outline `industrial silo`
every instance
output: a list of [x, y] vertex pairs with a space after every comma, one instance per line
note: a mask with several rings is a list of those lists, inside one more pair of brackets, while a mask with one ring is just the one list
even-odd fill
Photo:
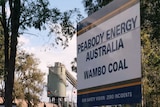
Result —
[[[47, 91], [47, 96], [51, 98], [49, 99], [52, 100], [52, 98], [56, 100], [59, 100], [57, 99], [62, 98], [63, 101], [66, 96], [66, 72], [65, 72], [66, 70], [64, 65], [58, 62], [56, 62], [54, 66], [50, 66], [49, 68], [48, 81], [47, 85], [47, 89], [48, 93]], [[55, 102], [57, 103], [57, 101], [52, 101]]]

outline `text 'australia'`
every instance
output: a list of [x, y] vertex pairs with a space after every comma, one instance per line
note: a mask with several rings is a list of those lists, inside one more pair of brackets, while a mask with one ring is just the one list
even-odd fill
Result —
[[86, 62], [89, 61], [91, 61], [92, 60], [100, 57], [108, 54], [119, 50], [123, 48], [124, 48], [124, 44], [122, 38], [115, 40], [111, 42], [109, 42], [103, 45], [91, 50], [87, 52], [86, 57]]

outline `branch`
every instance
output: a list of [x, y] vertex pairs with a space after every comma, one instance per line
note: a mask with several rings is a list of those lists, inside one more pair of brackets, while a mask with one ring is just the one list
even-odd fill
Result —
[[9, 1], [9, 5], [11, 13], [12, 13], [12, 2], [14, 1], [10, 0]]
[[38, 37], [38, 35], [36, 34], [25, 32], [21, 33], [18, 34], [27, 34], [32, 35]]
[[3, 0], [2, 5], [2, 15], [1, 22], [4, 30], [5, 28], [6, 30], [6, 20], [5, 7], [5, 2]]

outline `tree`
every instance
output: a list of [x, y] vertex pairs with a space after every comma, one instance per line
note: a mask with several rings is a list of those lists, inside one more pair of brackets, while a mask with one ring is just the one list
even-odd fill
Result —
[[[45, 30], [47, 25], [49, 26], [50, 30], [50, 35], [53, 31], [54, 32], [58, 34], [61, 34], [61, 36], [57, 36], [56, 41], [57, 39], [57, 43], [61, 42], [61, 43], [64, 47], [68, 46], [67, 44], [69, 40], [75, 34], [76, 30], [73, 25], [73, 22], [69, 19], [71, 18], [73, 13], [77, 13], [78, 19], [82, 16], [79, 14], [77, 9], [64, 12], [65, 13], [60, 12], [57, 8], [52, 8], [54, 9], [49, 8], [49, 1], [47, 0], [2, 0], [0, 1], [0, 5], [2, 8], [2, 13], [1, 11], [2, 16], [0, 18], [1, 23], [2, 23], [4, 34], [5, 55], [5, 67], [4, 65], [5, 73], [5, 106], [7, 107], [11, 107], [12, 101], [12, 96], [14, 80], [15, 65], [15, 61], [17, 50], [17, 39], [19, 35], [19, 33], [23, 34], [24, 32], [23, 31], [27, 29], [32, 27], [36, 29], [43, 30]], [[21, 33], [20, 31], [21, 28]]]
[[32, 103], [35, 107], [40, 101], [40, 97], [42, 94], [43, 88], [45, 84], [44, 79], [44, 77], [45, 73], [42, 73], [38, 67], [39, 62], [38, 59], [35, 58], [33, 54], [29, 54], [22, 50], [22, 51], [19, 52], [17, 56], [16, 67], [14, 90], [13, 96], [17, 99], [24, 99], [28, 103], [28, 107], [32, 107]]
[[160, 45], [156, 39], [152, 40], [149, 34], [143, 34], [142, 39], [142, 72], [143, 76], [142, 80], [143, 84], [143, 96], [144, 100], [143, 100], [146, 107], [148, 104], [148, 107], [150, 106], [154, 106], [159, 105], [158, 100], [160, 97], [160, 83], [159, 85], [160, 79], [160, 72], [159, 74], [160, 66], [160, 50], [159, 52]]

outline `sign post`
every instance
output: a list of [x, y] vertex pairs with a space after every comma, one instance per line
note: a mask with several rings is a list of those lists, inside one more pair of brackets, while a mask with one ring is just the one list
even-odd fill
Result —
[[97, 12], [82, 21], [78, 25], [77, 50], [77, 59], [78, 87], [77, 85], [78, 93], [78, 98], [77, 102], [79, 107], [88, 107], [104, 105], [128, 104], [141, 102], [141, 61], [140, 38], [140, 5], [139, 0], [115, 0]]

